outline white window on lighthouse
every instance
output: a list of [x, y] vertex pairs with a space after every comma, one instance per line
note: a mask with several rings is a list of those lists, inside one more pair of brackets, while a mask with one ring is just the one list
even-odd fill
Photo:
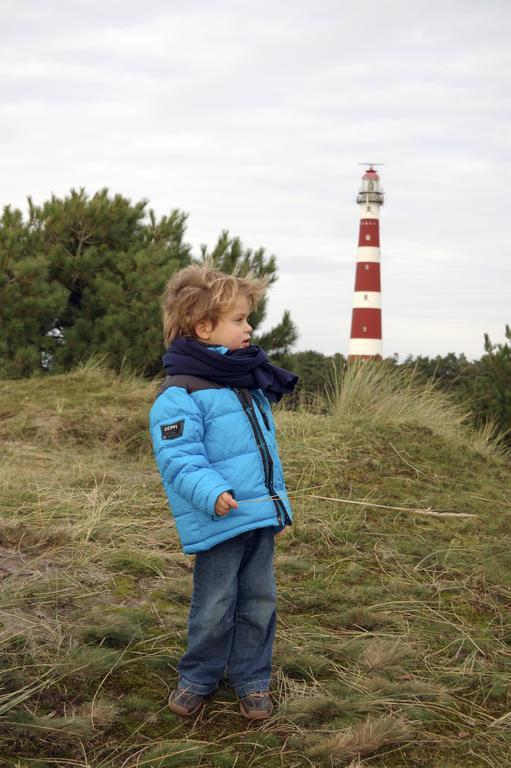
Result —
[[370, 241], [371, 237], [370, 233], [365, 235], [365, 240], [368, 241]]

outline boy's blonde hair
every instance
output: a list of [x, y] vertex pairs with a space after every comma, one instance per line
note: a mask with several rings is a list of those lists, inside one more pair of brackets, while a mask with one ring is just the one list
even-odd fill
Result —
[[179, 271], [168, 280], [163, 296], [163, 317], [164, 339], [167, 346], [177, 337], [195, 337], [194, 327], [201, 321], [209, 321], [215, 327], [221, 315], [232, 307], [239, 295], [245, 296], [249, 303], [250, 311], [254, 310], [264, 294], [268, 284], [268, 277], [258, 278], [251, 274], [241, 278], [235, 274], [229, 275], [206, 265], [192, 265]]

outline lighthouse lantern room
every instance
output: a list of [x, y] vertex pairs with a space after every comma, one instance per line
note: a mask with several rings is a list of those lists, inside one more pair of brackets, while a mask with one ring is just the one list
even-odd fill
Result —
[[360, 221], [358, 247], [349, 352], [348, 360], [367, 359], [382, 359], [381, 291], [380, 266], [379, 212], [384, 200], [383, 192], [380, 188], [380, 178], [372, 163], [363, 176], [360, 190], [357, 196], [357, 203], [360, 207]]

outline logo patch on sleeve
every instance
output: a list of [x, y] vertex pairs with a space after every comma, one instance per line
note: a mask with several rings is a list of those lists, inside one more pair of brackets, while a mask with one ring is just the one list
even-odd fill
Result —
[[179, 437], [183, 434], [184, 424], [184, 419], [179, 421], [171, 424], [160, 425], [162, 438], [164, 440], [169, 440], [174, 439]]

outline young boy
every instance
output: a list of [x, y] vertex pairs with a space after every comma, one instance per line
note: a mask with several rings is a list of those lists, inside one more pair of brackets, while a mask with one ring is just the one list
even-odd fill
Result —
[[187, 650], [178, 664], [179, 682], [169, 697], [170, 710], [182, 716], [196, 715], [208, 694], [215, 690], [225, 670], [240, 699], [240, 711], [246, 719], [255, 720], [270, 718], [273, 707], [269, 692], [275, 623], [275, 584], [273, 566], [274, 535], [291, 523], [292, 514], [285, 486], [269, 399], [275, 402], [295, 387], [297, 377], [271, 364], [261, 348], [250, 345], [251, 327], [247, 319], [266, 290], [266, 280], [228, 275], [205, 266], [190, 266], [177, 273], [167, 284], [163, 299], [164, 333], [168, 348], [162, 360], [167, 374], [150, 413], [150, 429], [156, 460], [185, 553], [195, 553], [194, 589], [190, 607]]

